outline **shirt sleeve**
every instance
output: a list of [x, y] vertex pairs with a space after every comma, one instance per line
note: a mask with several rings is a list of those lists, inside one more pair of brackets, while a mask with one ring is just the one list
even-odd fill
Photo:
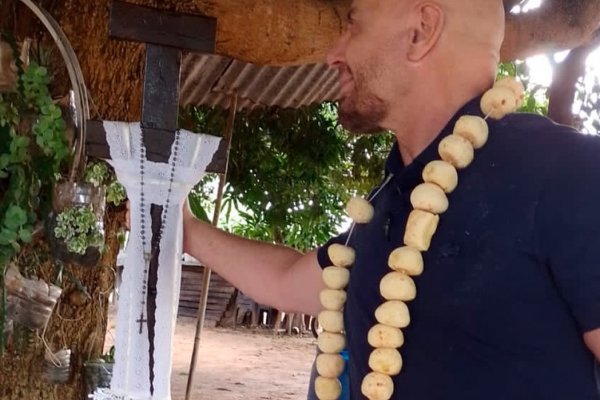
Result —
[[[536, 219], [537, 233], [541, 253], [559, 292], [571, 311], [582, 333], [600, 328], [600, 141], [596, 138], [580, 138], [573, 140], [569, 139], [553, 163], [552, 171], [546, 180], [545, 187], [540, 198]], [[564, 135], [579, 135], [565, 131]]]

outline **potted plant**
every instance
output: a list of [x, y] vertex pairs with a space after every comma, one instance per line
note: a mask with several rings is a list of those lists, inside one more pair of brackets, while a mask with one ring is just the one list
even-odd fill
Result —
[[72, 262], [85, 266], [96, 266], [103, 250], [104, 240], [103, 218], [107, 201], [116, 206], [121, 205], [126, 197], [125, 188], [114, 178], [114, 174], [110, 172], [106, 163], [99, 161], [88, 163], [83, 175], [83, 182], [62, 182], [55, 188], [53, 203], [53, 213], [50, 220], [51, 242], [54, 251], [55, 257], [65, 262]]
[[99, 389], [106, 388], [110, 388], [110, 386], [114, 364], [115, 362], [114, 357], [115, 351], [115, 347], [112, 345], [108, 352], [107, 352], [100, 357], [86, 362], [84, 364], [86, 387], [88, 395], [92, 395]]
[[48, 233], [49, 241], [55, 257], [63, 262], [74, 263], [84, 266], [96, 266], [102, 254], [104, 243], [104, 233], [103, 222], [105, 206], [105, 188], [91, 183], [67, 182], [62, 182], [55, 188], [53, 203], [53, 211], [49, 219]]
[[71, 365], [70, 361], [71, 357], [71, 350], [67, 349], [64, 349], [54, 353], [46, 351], [44, 359], [44, 369], [43, 376], [49, 383], [56, 384], [63, 384], [69, 381], [71, 373]]
[[5, 286], [7, 317], [16, 323], [32, 330], [40, 330], [45, 327], [62, 292], [62, 290], [56, 286], [47, 284], [45, 281], [37, 279], [28, 279], [22, 276], [16, 266], [11, 265], [6, 272], [4, 280]]

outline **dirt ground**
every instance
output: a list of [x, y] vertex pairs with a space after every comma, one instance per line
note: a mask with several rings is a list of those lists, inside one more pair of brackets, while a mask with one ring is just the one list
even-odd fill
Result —
[[[191, 399], [199, 400], [305, 400], [306, 396], [311, 367], [315, 356], [316, 342], [312, 336], [306, 335], [302, 337], [282, 335], [276, 337], [268, 330], [250, 330], [245, 328], [231, 329], [210, 328], [205, 330], [202, 339]], [[179, 317], [174, 345], [174, 359], [172, 379], [172, 400], [184, 400], [196, 325], [195, 319]], [[114, 327], [114, 320], [109, 322], [109, 332], [107, 338], [107, 347], [111, 344]]]

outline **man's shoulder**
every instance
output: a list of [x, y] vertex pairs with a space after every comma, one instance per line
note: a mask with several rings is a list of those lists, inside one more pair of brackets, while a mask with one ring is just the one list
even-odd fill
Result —
[[584, 134], [569, 126], [558, 124], [548, 118], [533, 114], [517, 113], [511, 115], [496, 123], [496, 127], [499, 133], [515, 151], [519, 148], [526, 149], [530, 157], [576, 162], [581, 161], [588, 162], [592, 159], [600, 164], [600, 136]]

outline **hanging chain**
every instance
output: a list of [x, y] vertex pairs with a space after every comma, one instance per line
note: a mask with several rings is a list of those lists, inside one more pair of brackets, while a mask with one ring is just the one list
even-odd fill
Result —
[[[145, 169], [144, 165], [147, 160], [146, 155], [146, 149], [144, 143], [143, 127], [140, 134], [140, 207], [141, 219], [140, 223], [141, 227], [141, 237], [144, 260], [143, 282], [140, 318], [135, 322], [139, 323], [139, 334], [143, 334], [143, 324], [148, 322], [146, 316], [146, 302], [148, 291], [148, 284], [150, 263], [155, 253], [156, 249], [151, 246], [150, 252], [147, 252], [147, 245], [146, 228], [148, 227], [146, 223], [146, 205], [144, 179]], [[169, 183], [166, 201], [161, 213], [161, 217], [160, 228], [157, 241], [159, 249], [162, 238], [171, 198], [173, 183], [175, 175], [175, 170], [179, 154], [180, 131], [178, 129], [175, 133], [175, 137], [173, 146], [171, 166], [169, 178]]]

